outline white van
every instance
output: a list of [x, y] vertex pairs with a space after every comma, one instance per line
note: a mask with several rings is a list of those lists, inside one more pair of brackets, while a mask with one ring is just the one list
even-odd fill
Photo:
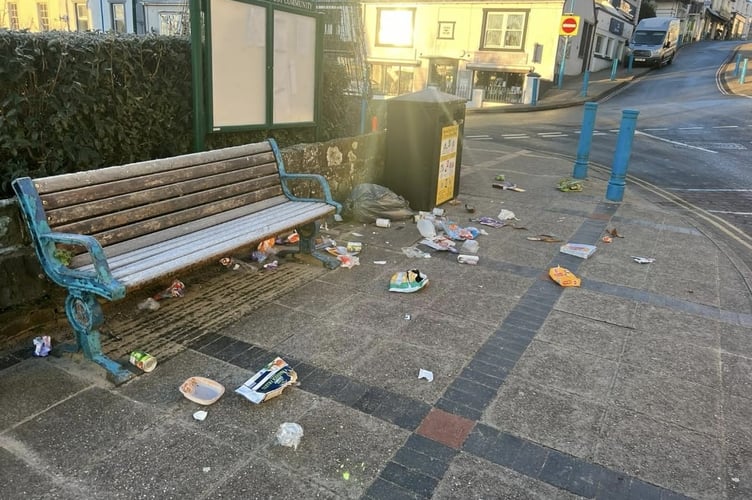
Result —
[[651, 65], [659, 68], [672, 62], [676, 53], [680, 29], [680, 20], [676, 18], [662, 17], [641, 19], [633, 32], [630, 49], [634, 57], [633, 61], [635, 65]]

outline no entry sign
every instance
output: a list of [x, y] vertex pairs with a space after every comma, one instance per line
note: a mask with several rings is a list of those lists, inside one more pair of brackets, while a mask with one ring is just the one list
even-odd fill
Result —
[[580, 22], [579, 24], [580, 17], [572, 15], [563, 15], [561, 19], [560, 28], [560, 35], [565, 36], [576, 36], [578, 32]]

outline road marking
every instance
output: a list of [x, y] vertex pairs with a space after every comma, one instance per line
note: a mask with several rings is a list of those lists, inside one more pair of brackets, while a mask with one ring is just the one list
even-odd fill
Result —
[[515, 139], [528, 138], [530, 137], [526, 134], [502, 134], [501, 138], [510, 139]]
[[619, 129], [610, 129], [609, 132], [614, 133], [620, 132], [619, 131]]
[[472, 135], [468, 136], [465, 136], [465, 139], [482, 140], [490, 140], [492, 139], [491, 136], [487, 135]]
[[733, 211], [713, 210], [707, 210], [708, 212], [713, 213], [723, 214], [732, 215], [741, 215], [745, 216], [752, 215], [752, 212], [739, 212]]
[[702, 151], [716, 154], [718, 152], [707, 149], [683, 143], [676, 141], [669, 140], [640, 131], [635, 131], [635, 135], [641, 135], [660, 141], [693, 149], [696, 149]]
[[643, 130], [650, 131], [667, 131], [670, 129], [668, 128], [646, 128]]
[[727, 125], [723, 126], [714, 126], [711, 128], [716, 129], [721, 129], [734, 128], [738, 128], [738, 125]]
[[596, 130], [594, 132], [593, 130], [593, 135], [596, 136], [609, 135], [605, 132], [601, 132]]
[[568, 135], [561, 132], [541, 132], [543, 133], [538, 133], [539, 136], [544, 137], [567, 137]]
[[697, 126], [698, 127], [679, 127], [678, 130], [703, 130], [704, 128], [705, 127], [701, 127]]
[[697, 192], [752, 192], [752, 188], [665, 188], [666, 190], [671, 191]]

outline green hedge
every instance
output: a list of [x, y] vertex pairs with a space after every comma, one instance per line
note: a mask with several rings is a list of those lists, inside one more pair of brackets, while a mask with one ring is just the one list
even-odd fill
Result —
[[[40, 33], [0, 31], [0, 189], [0, 198], [12, 196], [10, 181], [20, 176], [38, 177], [176, 155], [192, 151], [192, 108], [190, 40], [182, 37], [56, 32]], [[341, 67], [324, 68], [324, 86], [322, 106], [322, 139], [328, 139], [352, 132], [352, 106], [346, 105], [342, 93], [346, 79]], [[207, 137], [207, 147], [212, 148], [257, 141], [272, 135], [283, 145], [314, 140], [313, 130], [292, 129], [215, 135]]]

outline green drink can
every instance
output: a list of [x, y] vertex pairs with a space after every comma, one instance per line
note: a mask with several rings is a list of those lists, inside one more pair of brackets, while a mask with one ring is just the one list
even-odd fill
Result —
[[156, 367], [157, 363], [157, 359], [151, 355], [143, 351], [136, 350], [130, 353], [130, 363], [137, 367], [145, 372], [151, 372]]

